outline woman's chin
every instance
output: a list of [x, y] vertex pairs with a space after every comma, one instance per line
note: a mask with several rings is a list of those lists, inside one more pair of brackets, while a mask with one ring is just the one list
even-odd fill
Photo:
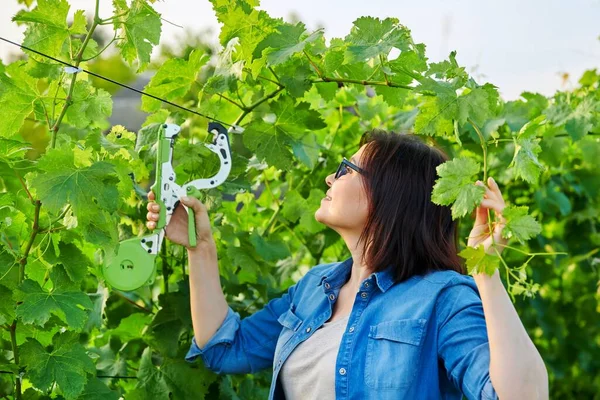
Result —
[[316, 221], [325, 225], [327, 225], [326, 220], [326, 218], [322, 209], [320, 208], [315, 212], [314, 217]]

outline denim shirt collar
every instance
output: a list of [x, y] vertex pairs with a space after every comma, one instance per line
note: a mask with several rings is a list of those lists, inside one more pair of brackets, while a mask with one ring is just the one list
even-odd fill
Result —
[[[321, 286], [326, 279], [332, 288], [338, 288], [348, 281], [350, 277], [353, 261], [352, 256], [342, 262], [336, 263], [330, 267], [323, 270], [320, 275], [321, 277], [317, 286]], [[377, 285], [382, 292], [384, 292], [390, 288], [394, 284], [393, 273], [393, 265], [389, 265], [385, 270], [370, 274], [366, 280], [370, 280], [375, 279]]]

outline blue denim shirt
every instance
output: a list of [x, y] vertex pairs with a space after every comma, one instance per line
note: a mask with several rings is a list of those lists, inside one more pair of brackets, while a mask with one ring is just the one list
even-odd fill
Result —
[[[414, 276], [406, 281], [394, 284], [391, 267], [383, 271], [373, 273], [361, 283], [340, 345], [335, 368], [335, 387], [336, 399], [461, 399], [463, 394], [469, 399], [498, 399], [489, 376], [490, 353], [486, 325], [480, 296], [473, 278], [453, 271], [436, 271], [423, 276]], [[261, 310], [242, 320], [230, 307], [223, 323], [203, 348], [199, 348], [194, 339], [185, 360], [192, 362], [200, 355], [206, 367], [217, 373], [252, 373], [270, 367], [274, 370], [269, 399], [284, 399], [282, 385], [278, 378], [282, 365], [297, 346], [308, 338], [329, 319], [340, 289], [350, 277], [352, 257], [342, 262], [317, 265], [279, 298], [273, 299]]]

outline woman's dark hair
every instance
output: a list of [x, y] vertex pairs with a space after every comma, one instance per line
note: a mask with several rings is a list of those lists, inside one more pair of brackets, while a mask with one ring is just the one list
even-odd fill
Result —
[[359, 239], [359, 243], [363, 243], [363, 256], [365, 262], [373, 272], [380, 271], [393, 264], [393, 273], [395, 282], [401, 282], [415, 275], [423, 275], [430, 271], [439, 270], [453, 270], [465, 275], [461, 260], [458, 255], [458, 222], [452, 219], [450, 206], [437, 206], [430, 199], [437, 174], [436, 167], [449, 159], [441, 149], [424, 143], [419, 137], [411, 134], [400, 134], [379, 130], [364, 132], [359, 145], [367, 144], [362, 154], [360, 167], [365, 170], [362, 181], [369, 200], [369, 210], [366, 225]]

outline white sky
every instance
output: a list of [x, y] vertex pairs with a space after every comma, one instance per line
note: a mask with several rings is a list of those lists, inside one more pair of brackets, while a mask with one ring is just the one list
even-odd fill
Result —
[[[498, 0], [494, 1], [476, 0], [372, 0], [366, 1], [342, 0], [262, 0], [260, 8], [267, 11], [271, 16], [287, 18], [293, 12], [312, 30], [324, 26], [326, 38], [346, 36], [356, 18], [367, 15], [379, 17], [396, 17], [411, 30], [415, 41], [425, 43], [430, 61], [438, 61], [446, 57], [451, 50], [457, 50], [457, 60], [481, 83], [487, 81], [497, 85], [505, 99], [516, 99], [523, 90], [552, 95], [555, 91], [575, 85], [584, 69], [600, 68], [600, 0]], [[168, 20], [190, 30], [212, 29], [216, 39], [218, 25], [209, 0], [163, 0], [155, 2], [155, 8]], [[2, 11], [0, 15], [0, 36], [21, 41], [23, 30], [11, 22], [11, 17], [20, 9], [15, 0], [0, 0]], [[183, 33], [183, 29], [164, 23], [162, 41], [173, 42]], [[93, 10], [95, 0], [71, 0], [71, 14], [77, 9]], [[101, 17], [106, 18], [112, 14], [111, 0], [101, 0]], [[0, 58], [16, 50], [0, 41]], [[571, 76], [565, 84], [562, 78], [564, 72]]]

